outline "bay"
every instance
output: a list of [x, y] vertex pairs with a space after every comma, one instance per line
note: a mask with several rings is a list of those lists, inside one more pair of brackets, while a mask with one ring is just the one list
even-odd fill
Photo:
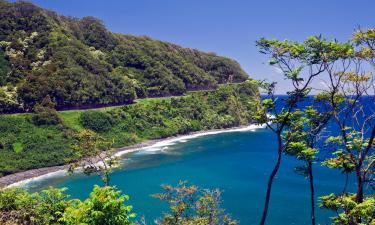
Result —
[[[224, 191], [223, 196], [223, 206], [232, 217], [239, 220], [242, 224], [257, 224], [263, 207], [266, 183], [274, 162], [276, 154], [275, 136], [269, 129], [257, 129], [244, 132], [223, 133], [179, 141], [171, 145], [161, 145], [157, 148], [151, 148], [126, 155], [122, 165], [112, 175], [112, 184], [117, 186], [122, 192], [130, 196], [129, 204], [133, 205], [139, 219], [144, 216], [149, 225], [167, 209], [167, 205], [152, 197], [151, 195], [162, 191], [160, 185], [165, 184], [175, 185], [181, 180], [187, 181], [202, 188], [218, 188]], [[310, 224], [309, 215], [310, 215], [308, 182], [304, 177], [294, 172], [295, 167], [301, 165], [298, 161], [291, 157], [283, 156], [282, 166], [277, 176], [272, 193], [269, 215], [267, 224], [273, 225], [288, 224]], [[31, 190], [39, 190], [48, 186], [67, 187], [70, 197], [83, 199], [87, 197], [95, 184], [102, 184], [98, 176], [75, 175], [67, 177], [54, 177], [29, 183], [28, 185]], [[344, 184], [344, 176], [337, 171], [322, 167], [314, 164], [317, 197], [334, 192], [340, 192]], [[318, 209], [317, 214], [317, 224], [327, 224], [332, 213], [326, 210]]]

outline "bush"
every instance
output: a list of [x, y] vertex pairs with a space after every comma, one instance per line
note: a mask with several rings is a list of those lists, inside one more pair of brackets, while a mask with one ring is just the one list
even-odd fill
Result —
[[65, 210], [62, 221], [69, 225], [80, 224], [100, 225], [104, 224], [111, 225], [128, 225], [132, 224], [131, 219], [135, 217], [135, 213], [131, 213], [132, 207], [123, 203], [128, 200], [128, 196], [122, 195], [116, 188], [108, 186], [104, 187], [95, 186], [93, 192], [91, 193], [89, 198], [82, 202], [77, 200], [76, 204], [73, 204]]
[[18, 153], [22, 151], [23, 151], [23, 144], [18, 142], [17, 142], [13, 144], [12, 147], [15, 152]]
[[36, 125], [40, 126], [41, 125], [55, 125], [61, 122], [60, 121], [60, 120], [56, 110], [42, 107], [36, 106], [38, 109], [37, 108], [37, 113], [32, 116], [32, 122]]
[[40, 104], [38, 102], [34, 107], [35, 114], [32, 117], [32, 122], [36, 125], [54, 125], [59, 124], [61, 120], [60, 119], [58, 115], [56, 110], [54, 108], [55, 104], [52, 101], [49, 96], [46, 96]]
[[98, 132], [104, 132], [110, 130], [114, 123], [114, 118], [113, 120], [112, 116], [107, 113], [98, 111], [83, 111], [79, 119], [81, 124], [84, 128], [92, 130]]
[[221, 193], [223, 192], [218, 189], [211, 190], [207, 189], [203, 190], [194, 185], [189, 185], [185, 182], [180, 181], [178, 186], [174, 187], [170, 185], [163, 185], [164, 192], [153, 195], [156, 198], [168, 203], [170, 207], [170, 212], [163, 213], [163, 217], [156, 220], [155, 223], [159, 225], [191, 224], [210, 225], [234, 225], [238, 224], [238, 221], [232, 219], [229, 214], [226, 214], [221, 206]]
[[84, 201], [76, 199], [70, 200], [65, 193], [65, 189], [58, 189], [52, 188], [44, 190], [40, 193], [30, 193], [23, 189], [6, 189], [0, 190], [0, 224], [53, 224], [57, 225], [60, 224], [69, 225], [84, 224], [97, 225], [102, 224], [115, 225], [127, 225], [134, 224], [130, 221], [135, 215], [131, 213], [132, 207], [124, 204], [129, 197], [125, 195], [121, 195], [119, 191], [113, 187], [102, 187], [95, 186], [89, 198]]

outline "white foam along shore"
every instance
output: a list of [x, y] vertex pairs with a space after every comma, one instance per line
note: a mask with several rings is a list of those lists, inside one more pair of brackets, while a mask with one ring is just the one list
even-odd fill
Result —
[[[212, 135], [224, 133], [239, 132], [255, 131], [257, 129], [267, 127], [264, 125], [256, 125], [252, 124], [252, 125], [245, 126], [233, 128], [223, 129], [218, 129], [206, 131], [200, 131], [185, 135], [169, 137], [159, 141], [149, 146], [144, 147], [133, 150], [130, 152], [143, 150], [146, 151], [159, 151], [164, 149], [168, 146], [173, 145], [179, 142], [185, 142], [190, 139], [198, 138], [199, 137]], [[121, 156], [125, 154], [129, 153], [129, 150], [123, 150], [125, 151], [120, 151], [115, 154], [117, 156]]]
[[[121, 148], [116, 151], [115, 156], [120, 157], [133, 152], [140, 151], [159, 151], [164, 149], [168, 146], [173, 145], [179, 142], [185, 142], [188, 140], [204, 136], [219, 134], [224, 133], [238, 132], [242, 132], [255, 131], [256, 129], [265, 128], [267, 125], [260, 125], [250, 124], [252, 125], [238, 127], [234, 128], [224, 129], [220, 129], [205, 131], [200, 131], [185, 135], [169, 137], [164, 139], [147, 141], [129, 147]], [[28, 183], [48, 179], [54, 177], [60, 177], [68, 175], [65, 166], [61, 166], [62, 168], [55, 171], [51, 171], [44, 174], [22, 180], [11, 184], [6, 186], [6, 188], [17, 187], [21, 187], [27, 185]]]

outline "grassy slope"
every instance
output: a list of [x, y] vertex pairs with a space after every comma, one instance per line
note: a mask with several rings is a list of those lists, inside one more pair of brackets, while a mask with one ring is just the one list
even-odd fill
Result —
[[[80, 110], [73, 110], [59, 111], [58, 113], [60, 117], [63, 121], [66, 126], [78, 132], [84, 130], [85, 128], [80, 124], [79, 119], [82, 112], [90, 110], [96, 111], [109, 112], [114, 110], [117, 108], [124, 107], [122, 106], [108, 106], [110, 107], [105, 107], [96, 109]], [[156, 98], [149, 98], [139, 99], [135, 101], [136, 103], [134, 104], [139, 104], [147, 106], [147, 105], [156, 104], [162, 100], [167, 100], [173, 98], [171, 97], [160, 97]], [[178, 97], [173, 97], [176, 98], [182, 98], [186, 96], [180, 96]]]
[[[221, 86], [217, 91], [205, 91], [189, 93], [187, 96], [143, 99], [132, 105], [108, 107], [92, 110], [101, 112], [108, 115], [112, 118], [112, 125], [110, 129], [99, 133], [104, 137], [114, 140], [114, 147], [122, 147], [146, 140], [159, 138], [201, 130], [238, 126], [249, 122], [253, 104], [258, 99], [253, 84]], [[0, 176], [30, 169], [63, 164], [66, 163], [66, 159], [70, 154], [70, 147], [73, 141], [74, 134], [85, 129], [80, 121], [80, 115], [90, 110], [59, 111], [63, 123], [58, 125], [36, 126], [31, 121], [32, 114], [24, 114], [4, 115], [0, 117]]]
[[0, 169], [0, 175], [4, 175], [11, 173], [39, 167], [57, 165], [65, 163], [65, 159], [69, 154], [70, 151], [68, 147], [71, 137], [70, 139], [69, 131], [60, 126], [47, 126], [39, 127], [34, 125], [30, 122], [31, 114], [19, 114], [17, 115], [6, 115], [1, 117], [0, 122]]

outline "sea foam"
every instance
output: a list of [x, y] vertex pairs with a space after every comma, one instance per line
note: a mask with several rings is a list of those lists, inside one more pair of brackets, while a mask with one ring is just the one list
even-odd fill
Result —
[[[115, 156], [120, 157], [133, 152], [140, 151], [150, 154], [154, 152], [167, 150], [169, 146], [174, 145], [178, 143], [183, 143], [195, 138], [223, 133], [256, 131], [256, 129], [265, 128], [267, 125], [256, 125], [252, 124], [247, 126], [227, 129], [214, 130], [202, 132], [175, 137], [168, 138], [157, 142], [149, 146], [130, 149], [123, 150], [116, 153]], [[16, 187], [28, 187], [32, 183], [37, 183], [51, 178], [67, 176], [68, 174], [66, 170], [57, 170], [59, 171], [52, 172], [32, 178], [26, 179], [12, 184], [7, 186], [7, 188]]]

